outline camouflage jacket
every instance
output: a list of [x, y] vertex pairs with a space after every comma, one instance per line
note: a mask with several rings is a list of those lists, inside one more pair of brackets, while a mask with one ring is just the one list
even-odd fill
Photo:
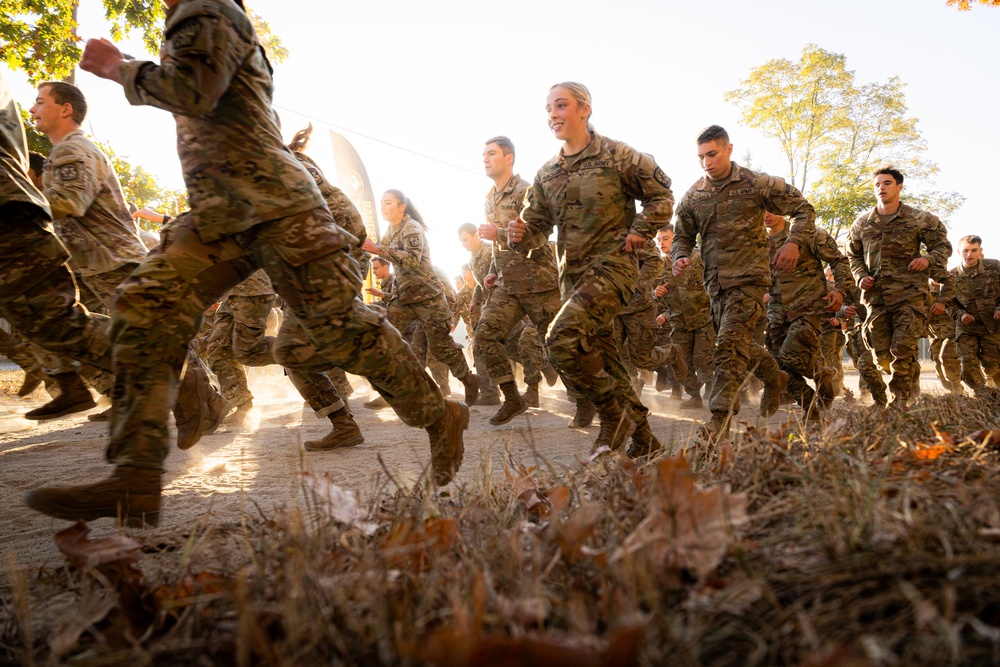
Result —
[[[957, 334], [968, 333], [978, 335], [984, 335], [1000, 332], [1000, 321], [994, 319], [994, 313], [1000, 311], [1000, 260], [990, 259], [980, 259], [975, 267], [967, 269], [961, 264], [950, 271], [953, 294], [949, 301], [948, 312], [957, 323]], [[964, 325], [960, 319], [966, 314], [972, 315], [976, 320], [972, 324]]]
[[[886, 222], [880, 220], [875, 207], [858, 218], [852, 225], [849, 232], [847, 253], [852, 273], [857, 284], [865, 277], [872, 277], [876, 281], [872, 288], [862, 292], [862, 301], [869, 306], [893, 306], [909, 302], [921, 307], [925, 306], [929, 290], [927, 277], [935, 277], [943, 271], [952, 252], [945, 227], [936, 216], [901, 203], [898, 212]], [[908, 267], [913, 260], [923, 256], [930, 260], [927, 271], [910, 271]], [[921, 246], [926, 248], [925, 254], [921, 253]]]
[[367, 230], [361, 215], [354, 205], [344, 192], [329, 182], [320, 168], [310, 157], [301, 152], [293, 152], [295, 156], [312, 176], [337, 224], [355, 238], [347, 240], [350, 244], [349, 252], [361, 266], [362, 274], [367, 274], [369, 265], [369, 258], [367, 253], [362, 250], [362, 246], [367, 237]]
[[472, 302], [474, 290], [466, 285], [462, 285], [464, 286], [457, 292], [455, 306], [451, 323], [452, 327], [457, 326], [459, 320], [463, 320], [469, 337], [471, 337], [474, 324], [472, 315], [470, 312], [470, 305]]
[[2, 171], [0, 178], [0, 206], [13, 202], [22, 202], [33, 204], [41, 209], [47, 217], [51, 215], [48, 203], [28, 177], [28, 151], [26, 137], [20, 113], [20, 109], [1, 75], [0, 77], [0, 167]]
[[447, 272], [438, 267], [433, 267], [435, 272], [436, 277], [439, 283], [439, 287], [450, 310], [454, 313], [457, 307], [457, 293], [453, 285], [448, 276]]
[[395, 298], [404, 305], [422, 302], [442, 294], [441, 281], [431, 263], [429, 246], [422, 225], [414, 220], [407, 214], [398, 225], [389, 225], [381, 241], [382, 256], [394, 265]]
[[46, 162], [43, 175], [43, 192], [51, 207], [56, 232], [71, 253], [71, 266], [84, 277], [117, 269], [129, 263], [140, 263], [148, 252], [138, 233], [138, 228], [130, 213], [114, 169], [102, 152], [79, 128], [70, 132], [58, 143], [54, 145]]
[[269, 296], [275, 293], [269, 278], [263, 269], [259, 269], [252, 274], [233, 289], [229, 296], [251, 297], [252, 296]]
[[[670, 181], [651, 156], [637, 151], [625, 144], [603, 137], [595, 132], [589, 145], [577, 155], [566, 156], [561, 152], [540, 169], [530, 190], [521, 217], [527, 229], [526, 237], [514, 249], [525, 250], [544, 247], [554, 227], [558, 227], [557, 250], [561, 294], [565, 300], [575, 291], [577, 282], [589, 271], [595, 271], [608, 278], [620, 291], [623, 302], [627, 302], [635, 290], [639, 270], [635, 255], [625, 251], [626, 236], [631, 233], [641, 236], [652, 244], [656, 232], [670, 221], [673, 210], [673, 195], [670, 189]], [[641, 201], [642, 211], [636, 214], [635, 200]]]
[[390, 274], [386, 279], [378, 281], [379, 290], [383, 292], [384, 296], [376, 298], [374, 301], [387, 305], [393, 300], [395, 299], [395, 284], [394, 275]]
[[641, 311], [654, 306], [655, 300], [654, 289], [664, 267], [664, 262], [657, 248], [651, 243], [646, 246], [634, 252], [637, 258], [639, 269], [637, 286], [631, 298], [621, 314], [629, 314]]
[[805, 200], [797, 188], [780, 178], [755, 172], [732, 162], [731, 174], [718, 186], [703, 175], [684, 195], [678, 207], [674, 237], [670, 255], [672, 263], [682, 258], [689, 258], [696, 243], [700, 244], [704, 266], [704, 284], [708, 293], [714, 297], [720, 290], [743, 285], [769, 286], [771, 282], [767, 234], [764, 222], [764, 211], [791, 217], [788, 240], [802, 247], [808, 235], [814, 228], [815, 212], [811, 204]]
[[689, 256], [690, 266], [678, 277], [672, 276], [672, 265], [665, 261], [659, 283], [667, 288], [667, 293], [658, 299], [659, 310], [668, 314], [670, 326], [677, 331], [695, 331], [711, 323], [712, 319], [710, 300], [703, 283], [703, 264], [700, 250], [696, 247]]
[[[212, 242], [226, 235], [245, 231], [259, 224], [315, 209], [325, 204], [314, 180], [283, 142], [271, 104], [274, 86], [249, 17], [230, 0], [183, 0], [167, 11], [159, 65], [144, 61], [124, 61], [119, 69], [127, 100], [132, 104], [154, 106], [175, 114], [178, 151], [192, 213], [203, 241]], [[337, 228], [323, 225], [282, 254], [297, 265], [349, 244]]]
[[480, 242], [479, 248], [471, 254], [469, 266], [475, 280], [476, 286], [471, 297], [480, 305], [484, 302], [484, 296], [486, 292], [484, 281], [487, 275], [492, 272], [492, 268], [494, 249], [488, 242]]
[[930, 309], [938, 299], [937, 294], [938, 291], [933, 284], [930, 287], [930, 291], [927, 302], [928, 324], [928, 336], [938, 339], [954, 339], [957, 333], [955, 320], [947, 310], [939, 315], [931, 314]]
[[492, 248], [492, 266], [489, 271], [498, 275], [497, 285], [512, 294], [535, 293], [558, 289], [558, 272], [553, 251], [548, 244], [523, 253], [512, 250], [507, 240], [506, 229], [508, 223], [520, 216], [530, 184], [518, 175], [513, 175], [504, 188], [498, 191], [494, 185], [486, 196], [485, 211], [487, 219], [498, 227], [497, 239]]
[[[767, 308], [769, 322], [777, 324], [794, 320], [804, 315], [822, 315], [827, 318], [837, 317], [837, 313], [824, 310], [828, 303], [824, 299], [829, 292], [828, 282], [824, 273], [824, 263], [833, 268], [835, 287], [844, 297], [846, 302], [850, 303], [852, 278], [846, 257], [841, 253], [833, 237], [824, 229], [816, 228], [799, 243], [799, 256], [795, 269], [789, 274], [782, 274], [772, 267], [771, 276], [770, 298]], [[779, 248], [788, 241], [789, 231], [787, 226], [782, 232], [769, 237], [770, 255], [771, 260]]]

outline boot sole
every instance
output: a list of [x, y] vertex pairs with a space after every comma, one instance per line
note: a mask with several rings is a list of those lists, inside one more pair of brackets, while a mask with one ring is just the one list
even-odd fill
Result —
[[[96, 508], [89, 508], [85, 510], [44, 501], [38, 499], [35, 492], [29, 492], [25, 498], [25, 502], [30, 508], [47, 515], [60, 519], [71, 521], [82, 520], [91, 521], [103, 518], [119, 519], [119, 506]], [[130, 527], [140, 528], [144, 526], [157, 527], [159, 519], [159, 509], [155, 512], [148, 512], [142, 513], [137, 516], [131, 514], [123, 518], [123, 525]]]
[[93, 408], [97, 406], [96, 401], [90, 400], [68, 407], [57, 413], [38, 415], [32, 415], [33, 411], [26, 413], [23, 417], [28, 420], [41, 421], [58, 418], [67, 415], [85, 411]]

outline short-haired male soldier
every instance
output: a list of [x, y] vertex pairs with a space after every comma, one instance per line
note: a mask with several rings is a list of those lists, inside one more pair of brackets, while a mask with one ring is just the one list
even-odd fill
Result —
[[959, 240], [959, 249], [962, 259], [961, 264], [950, 271], [953, 296], [950, 300], [948, 312], [957, 321], [957, 345], [962, 368], [961, 373], [962, 379], [978, 396], [982, 396], [986, 386], [982, 370], [1000, 387], [1000, 260], [984, 258], [981, 237], [974, 235], [966, 235]]
[[[489, 422], [495, 425], [505, 424], [528, 409], [529, 403], [518, 393], [510, 359], [505, 351], [505, 345], [511, 333], [526, 315], [535, 326], [539, 336], [545, 335], [554, 316], [562, 307], [555, 256], [548, 243], [523, 253], [511, 249], [507, 237], [507, 224], [517, 219], [524, 205], [529, 183], [514, 172], [515, 150], [510, 138], [499, 136], [486, 140], [483, 157], [486, 174], [494, 183], [486, 197], [485, 208], [487, 222], [479, 226], [479, 236], [493, 242], [493, 262], [482, 286], [491, 291], [475, 329], [474, 346], [478, 348], [487, 366], [491, 380], [500, 388], [505, 401]], [[535, 386], [537, 400], [537, 380]]]
[[[428, 430], [436, 482], [449, 483], [464, 455], [462, 432], [468, 425], [468, 408], [458, 401], [446, 401], [399, 334], [379, 312], [369, 309], [360, 298], [361, 278], [358, 264], [350, 255], [351, 239], [335, 222], [312, 176], [284, 145], [271, 104], [273, 83], [268, 62], [243, 5], [227, 0], [168, 0], [160, 63], [128, 60], [107, 40], [88, 40], [80, 68], [121, 84], [130, 102], [170, 110], [177, 124], [178, 148], [191, 211], [178, 217], [164, 233], [160, 244], [119, 289], [114, 302], [111, 338], [114, 347], [116, 396], [112, 417], [111, 459], [117, 466], [110, 479], [83, 486], [39, 489], [29, 494], [28, 504], [37, 510], [65, 519], [127, 515], [130, 521], [158, 520], [165, 447], [166, 410], [143, 410], [151, 397], [164, 399], [174, 393], [185, 352], [205, 308], [258, 269], [264, 268], [295, 319], [305, 328], [319, 355], [350, 372], [366, 376], [408, 425]], [[140, 439], [131, 434], [137, 417], [158, 430]]]
[[703, 436], [720, 439], [728, 435], [731, 417], [740, 411], [739, 389], [750, 367], [765, 386], [760, 405], [762, 415], [768, 416], [777, 410], [789, 378], [761, 343], [754, 342], [754, 331], [765, 316], [763, 298], [771, 284], [768, 239], [764, 224], [764, 211], [791, 217], [787, 240], [775, 253], [770, 263], [783, 275], [795, 270], [800, 248], [814, 229], [815, 210], [796, 188], [778, 177], [752, 171], [731, 161], [733, 146], [725, 129], [716, 124], [704, 129], [697, 139], [698, 158], [705, 175], [688, 190], [677, 209], [674, 240], [670, 251], [674, 276], [679, 276], [688, 266], [699, 236], [704, 269], [704, 283], [711, 300], [717, 335], [715, 379], [709, 406], [713, 417], [701, 430]]
[[[893, 166], [884, 166], [873, 171], [872, 182], [877, 204], [853, 223], [848, 234], [847, 253], [853, 275], [862, 293], [862, 300], [867, 309], [864, 341], [875, 361], [887, 371], [891, 362], [892, 378], [889, 385], [893, 397], [892, 406], [902, 409], [910, 397], [912, 380], [917, 366], [918, 340], [925, 335], [927, 327], [928, 277], [943, 276], [952, 249], [944, 225], [932, 214], [901, 203], [904, 175]], [[887, 400], [884, 382], [879, 373], [866, 372], [865, 380], [876, 404], [885, 407]], [[943, 302], [932, 307], [935, 313], [943, 312]], [[865, 371], [859, 362], [859, 370]]]

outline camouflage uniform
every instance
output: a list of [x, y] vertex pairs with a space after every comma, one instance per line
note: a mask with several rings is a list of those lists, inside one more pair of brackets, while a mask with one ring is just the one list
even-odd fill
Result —
[[[947, 311], [938, 315], [931, 314], [929, 309], [935, 300], [932, 296], [928, 302], [929, 319], [928, 324], [928, 331], [930, 339], [929, 354], [935, 363], [936, 374], [944, 389], [952, 393], [962, 393], [961, 363], [957, 347], [957, 328], [955, 320]], [[935, 290], [932, 285], [932, 295]]]
[[[526, 316], [534, 326], [527, 334], [520, 328], [522, 335], [540, 335], [548, 330], [551, 321], [562, 305], [558, 289], [558, 275], [552, 250], [547, 242], [524, 253], [514, 251], [508, 241], [506, 229], [509, 222], [517, 218], [524, 203], [529, 184], [516, 173], [502, 189], [492, 187], [486, 196], [485, 205], [486, 218], [498, 227], [487, 274], [497, 275], [495, 286], [486, 295], [481, 318], [476, 326], [475, 345], [479, 349], [493, 383], [498, 386], [515, 380], [510, 358], [505, 349], [512, 340], [512, 334]], [[538, 369], [543, 363], [538, 347], [526, 340], [517, 347], [525, 368], [525, 382], [537, 385], [541, 378]], [[477, 274], [478, 266], [473, 272], [479, 285], [485, 277]]]
[[690, 397], [700, 396], [702, 385], [711, 386], [714, 375], [714, 357], [716, 334], [712, 318], [710, 300], [703, 283], [704, 270], [700, 250], [696, 248], [689, 258], [691, 265], [676, 279], [672, 274], [672, 265], [665, 261], [659, 282], [668, 292], [657, 300], [662, 313], [667, 315], [668, 321], [664, 326], [669, 332], [669, 340], [678, 347], [688, 367], [688, 374], [683, 384]]
[[[315, 350], [327, 361], [368, 377], [407, 424], [426, 428], [442, 415], [445, 407], [440, 392], [420, 369], [405, 343], [380, 314], [367, 308], [358, 296], [362, 282], [357, 263], [348, 253], [352, 239], [335, 223], [312, 177], [284, 146], [270, 103], [273, 84], [250, 20], [236, 5], [216, 0], [182, 2], [168, 9], [160, 65], [141, 61], [124, 61], [119, 69], [127, 100], [172, 111], [177, 125], [178, 149], [192, 210], [165, 228], [160, 244], [119, 289], [111, 328], [116, 362], [116, 402], [112, 414], [112, 460], [118, 464], [159, 470], [166, 455], [164, 399], [173, 393], [187, 341], [194, 335], [204, 309], [258, 269], [264, 268], [295, 319], [304, 327]], [[138, 423], [150, 425], [158, 432], [136, 437]]]
[[671, 344], [660, 346], [656, 345], [659, 326], [656, 321], [656, 309], [653, 292], [654, 286], [661, 273], [664, 263], [657, 249], [651, 244], [634, 252], [639, 264], [639, 276], [636, 290], [629, 301], [616, 318], [615, 323], [616, 338], [622, 351], [622, 357], [632, 376], [633, 369], [656, 370], [666, 366], [673, 366], [679, 356], [679, 348]]
[[[915, 369], [918, 373], [917, 344], [926, 331], [928, 288], [928, 276], [943, 270], [952, 251], [945, 228], [936, 216], [901, 203], [896, 213], [883, 219], [874, 207], [853, 223], [848, 234], [848, 257], [857, 285], [867, 276], [876, 279], [871, 289], [862, 292], [862, 300], [867, 308], [864, 340], [876, 363], [887, 369], [891, 360], [892, 378], [889, 385], [894, 402], [904, 406], [910, 396], [912, 380]], [[877, 403], [884, 403], [885, 385], [880, 375], [869, 370], [864, 378]], [[909, 271], [909, 263], [922, 256], [930, 262], [927, 271]], [[926, 254], [921, 255], [921, 246], [926, 247]]]
[[389, 321], [400, 331], [405, 331], [413, 320], [419, 321], [427, 336], [430, 353], [437, 359], [445, 363], [455, 377], [461, 380], [470, 372], [461, 347], [450, 337], [450, 325], [452, 314], [445, 297], [445, 286], [430, 261], [430, 251], [422, 226], [407, 215], [399, 224], [390, 226], [381, 241], [382, 256], [395, 266], [393, 298], [387, 307]]
[[88, 312], [78, 301], [76, 283], [67, 264], [69, 252], [54, 232], [49, 204], [28, 178], [28, 151], [19, 109], [4, 81], [0, 78], [0, 235], [0, 314], [24, 336], [56, 355], [110, 370], [111, 360], [107, 336], [108, 318]]
[[[824, 262], [832, 268], [835, 279], [834, 289], [849, 298], [848, 286], [852, 281], [847, 260], [838, 248], [835, 240], [824, 229], [815, 229], [804, 236], [799, 246], [799, 257], [795, 268], [791, 273], [783, 274], [771, 268], [772, 284], [767, 310], [768, 328], [768, 346], [781, 368], [789, 374], [788, 392], [806, 411], [811, 408], [816, 393], [805, 381], [805, 377], [814, 379], [820, 391], [820, 400], [832, 401], [837, 386], [835, 369], [826, 366], [823, 343], [824, 327], [832, 314], [825, 309], [829, 288], [824, 272]], [[790, 238], [787, 225], [780, 233], [769, 235], [771, 261], [777, 252]]]
[[[957, 346], [962, 368], [961, 379], [976, 392], [980, 392], [986, 385], [982, 371], [1000, 385], [1000, 322], [994, 318], [994, 314], [1000, 312], [1000, 260], [990, 259], [980, 259], [975, 267], [969, 268], [960, 265], [950, 271], [952, 296], [949, 300], [948, 313], [955, 320], [957, 327]], [[962, 322], [962, 317], [968, 314], [976, 319], [968, 325]]]
[[731, 173], [722, 182], [714, 182], [705, 176], [695, 183], [683, 197], [678, 208], [671, 260], [690, 258], [699, 235], [704, 269], [704, 285], [711, 299], [713, 320], [716, 326], [715, 379], [709, 406], [715, 416], [739, 411], [739, 389], [750, 367], [765, 386], [775, 386], [778, 380], [778, 364], [764, 347], [754, 342], [754, 333], [764, 316], [763, 295], [772, 282], [767, 252], [769, 245], [764, 224], [764, 211], [791, 216], [788, 240], [801, 248], [814, 228], [815, 212], [797, 189], [780, 178], [757, 173], [733, 163]]
[[[635, 234], [652, 243], [656, 232], [670, 220], [674, 204], [669, 179], [650, 156], [594, 132], [590, 144], [577, 155], [567, 156], [561, 152], [538, 171], [521, 216], [527, 231], [523, 241], [509, 244], [515, 250], [545, 249], [553, 227], [558, 226], [557, 257], [562, 305], [549, 326], [546, 340], [549, 357], [569, 391], [598, 405], [598, 409], [616, 399], [625, 408], [633, 404], [626, 398], [632, 387], [613, 337], [613, 320], [630, 301], [639, 279], [636, 255], [625, 251], [626, 235]], [[640, 199], [643, 212], [636, 214], [635, 202]], [[639, 422], [645, 415], [631, 414]]]

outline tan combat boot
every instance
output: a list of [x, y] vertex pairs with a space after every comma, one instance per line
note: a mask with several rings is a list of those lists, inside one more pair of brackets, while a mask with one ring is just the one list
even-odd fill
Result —
[[637, 427], [632, 435], [632, 440], [627, 452], [630, 457], [635, 458], [645, 457], [653, 454], [662, 449], [662, 444], [653, 433], [648, 423], [648, 420], [644, 420]]
[[26, 413], [23, 418], [31, 420], [44, 420], [56, 418], [68, 414], [85, 411], [96, 407], [96, 403], [93, 399], [90, 391], [76, 372], [59, 373], [51, 377], [58, 385], [60, 393], [56, 398], [42, 406]]
[[590, 426], [597, 411], [594, 403], [586, 399], [580, 398], [576, 398], [576, 411], [573, 419], [567, 426], [571, 428], [585, 428]]
[[500, 409], [494, 416], [489, 419], [489, 423], [493, 425], [501, 425], [510, 422], [514, 417], [523, 413], [529, 408], [528, 404], [518, 392], [516, 382], [510, 381], [500, 385], [500, 388], [504, 395], [504, 401]]
[[535, 383], [533, 384], [528, 384], [525, 392], [522, 397], [528, 407], [538, 408], [540, 406], [539, 399], [539, 385]]
[[776, 374], [773, 382], [768, 383], [764, 388], [760, 401], [760, 412], [762, 416], [766, 418], [771, 416], [780, 408], [780, 399], [788, 384], [789, 378], [787, 372], [779, 369]]
[[378, 395], [373, 399], [362, 404], [364, 408], [370, 409], [377, 410], [391, 407], [384, 397]]
[[469, 371], [461, 380], [465, 388], [465, 402], [466, 406], [472, 406], [476, 404], [479, 394], [479, 379], [477, 375]]
[[305, 450], [316, 451], [353, 447], [364, 442], [364, 437], [359, 427], [346, 407], [328, 415], [334, 429], [320, 440], [309, 440], [304, 442]]
[[124, 525], [139, 527], [145, 525], [154, 526], [158, 525], [161, 497], [161, 470], [118, 465], [110, 478], [92, 484], [67, 487], [46, 487], [30, 491], [25, 498], [26, 504], [35, 510], [57, 518], [72, 521], [81, 520], [90, 521], [100, 518], [120, 518]]
[[688, 410], [702, 409], [704, 406], [703, 400], [700, 393], [691, 395], [688, 399], [681, 402], [678, 406], [679, 409]]
[[559, 378], [558, 374], [554, 367], [547, 363], [544, 363], [541, 371], [545, 379], [547, 385], [551, 387], [555, 385]]
[[252, 398], [244, 401], [236, 406], [236, 409], [223, 419], [223, 423], [227, 426], [237, 430], [243, 427], [253, 407]]
[[613, 451], [619, 449], [632, 434], [635, 429], [636, 425], [619, 403], [616, 397], [595, 406], [600, 418], [600, 430], [595, 443], [594, 450], [599, 449], [606, 446]]
[[446, 398], [444, 413], [437, 421], [426, 429], [430, 438], [431, 460], [435, 483], [440, 486], [448, 484], [461, 466], [464, 455], [463, 431], [467, 429], [469, 424], [469, 411], [467, 406], [462, 402]]
[[209, 381], [201, 366], [189, 365], [181, 382], [173, 409], [177, 431], [177, 447], [183, 450], [189, 449], [204, 435], [213, 433], [231, 410], [231, 404]]

